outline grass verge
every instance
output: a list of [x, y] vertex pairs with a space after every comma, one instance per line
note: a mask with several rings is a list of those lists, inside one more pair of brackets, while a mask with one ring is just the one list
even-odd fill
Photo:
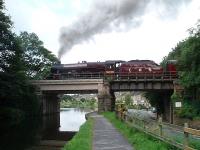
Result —
[[146, 134], [141, 132], [136, 129], [130, 127], [125, 123], [121, 122], [120, 120], [116, 119], [115, 114], [111, 112], [104, 112], [103, 115], [121, 132], [128, 140], [131, 145], [137, 150], [176, 150], [178, 149], [174, 147], [165, 143], [150, 136]]
[[94, 125], [93, 119], [89, 118], [80, 128], [79, 132], [74, 136], [72, 140], [67, 143], [62, 150], [92, 150], [92, 141], [93, 135], [92, 137], [93, 129], [93, 123]]

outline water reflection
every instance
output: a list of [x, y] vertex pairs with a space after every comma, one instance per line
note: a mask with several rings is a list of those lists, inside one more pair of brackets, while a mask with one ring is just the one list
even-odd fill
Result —
[[88, 110], [83, 109], [79, 109], [67, 108], [62, 108], [60, 114], [60, 126], [59, 130], [62, 131], [78, 131], [81, 124], [83, 124], [85, 121], [85, 115], [87, 111]]
[[88, 112], [84, 110], [68, 108], [69, 109], [62, 109], [60, 113], [55, 115], [45, 116], [41, 118], [27, 118], [29, 119], [23, 121], [22, 123], [15, 127], [10, 128], [1, 128], [0, 145], [0, 150], [23, 150], [36, 145], [39, 145], [40, 141], [49, 140], [53, 140], [68, 141], [72, 139], [72, 138], [79, 129], [80, 125], [82, 125], [85, 121], [85, 113]]
[[1, 135], [0, 136], [0, 150], [23, 150], [26, 148], [30, 147], [30, 145], [33, 145], [38, 142], [40, 135], [40, 127], [41, 119], [39, 118], [28, 118], [24, 120], [21, 123], [16, 126], [9, 127], [5, 127], [5, 126], [0, 128]]
[[82, 124], [86, 121], [85, 119], [85, 115], [87, 111], [82, 109], [72, 108], [62, 108], [60, 112], [61, 113], [56, 115], [44, 116], [43, 119], [43, 125], [42, 140], [70, 140], [73, 136], [79, 129]]
[[41, 134], [42, 136], [40, 140], [57, 140], [68, 141], [74, 136], [76, 132], [72, 131], [61, 131], [59, 130], [60, 126], [60, 114], [56, 114], [58, 115], [52, 115], [43, 117], [43, 125], [42, 134]]

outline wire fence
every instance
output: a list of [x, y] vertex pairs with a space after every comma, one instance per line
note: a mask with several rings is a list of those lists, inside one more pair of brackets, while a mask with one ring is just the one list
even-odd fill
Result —
[[116, 117], [122, 121], [126, 122], [129, 126], [137, 129], [156, 138], [176, 147], [180, 149], [187, 150], [200, 150], [200, 130], [189, 128], [187, 123], [185, 123], [184, 127], [171, 124], [163, 122], [161, 117], [157, 120], [146, 120], [139, 118], [135, 115], [128, 112], [122, 107], [118, 106], [116, 110]]

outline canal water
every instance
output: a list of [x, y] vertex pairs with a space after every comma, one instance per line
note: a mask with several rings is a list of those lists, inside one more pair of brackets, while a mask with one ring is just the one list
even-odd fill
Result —
[[86, 110], [74, 108], [62, 108], [60, 112], [60, 115], [59, 113], [55, 115], [44, 116], [40, 118], [29, 118], [25, 120], [20, 124], [18, 126], [5, 128], [1, 133], [0, 138], [0, 150], [27, 150], [31, 148], [29, 147], [36, 147], [37, 145], [51, 143], [55, 143], [55, 141], [62, 141], [64, 143], [72, 139], [79, 129], [80, 126], [86, 121], [85, 118], [85, 114], [90, 110]]

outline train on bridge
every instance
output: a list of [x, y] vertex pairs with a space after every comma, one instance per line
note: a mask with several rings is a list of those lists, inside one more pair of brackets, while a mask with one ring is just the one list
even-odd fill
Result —
[[71, 64], [56, 64], [52, 66], [50, 76], [47, 77], [47, 79], [51, 79], [58, 80], [78, 78], [87, 79], [92, 78], [96, 79], [98, 78], [117, 79], [124, 79], [153, 78], [176, 78], [177, 74], [177, 72], [175, 64], [175, 60], [168, 61], [164, 67], [161, 66], [155, 63], [154, 61], [150, 60], [132, 60], [128, 61], [116, 60], [111, 60], [113, 61], [97, 62], [87, 62], [85, 61], [77, 63]]

